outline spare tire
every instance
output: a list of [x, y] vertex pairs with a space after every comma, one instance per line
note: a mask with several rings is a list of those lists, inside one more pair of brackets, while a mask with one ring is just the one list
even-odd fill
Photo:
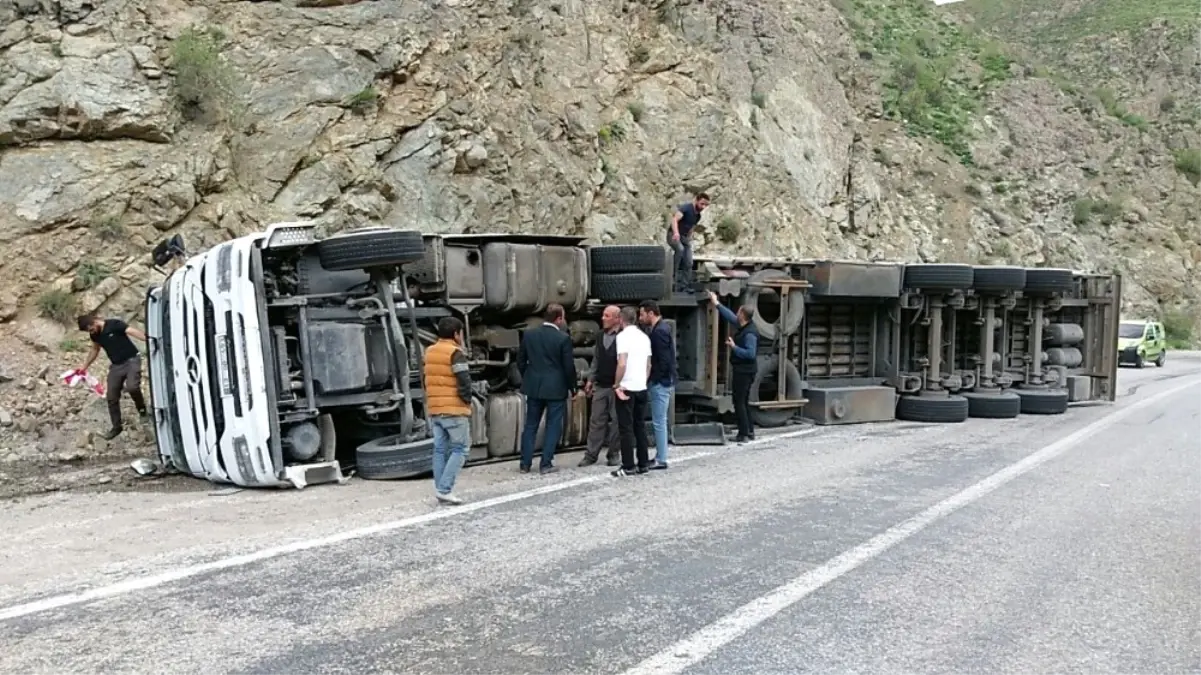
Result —
[[1019, 416], [1021, 405], [1021, 399], [1014, 393], [1007, 391], [998, 391], [996, 392], [969, 392], [962, 394], [969, 402], [968, 413], [970, 417], [992, 419], [1011, 419]]
[[977, 291], [992, 292], [1005, 292], [1020, 291], [1025, 288], [1027, 275], [1025, 268], [1000, 266], [976, 266], [973, 271], [973, 281], [972, 288]]
[[911, 264], [904, 267], [904, 285], [906, 289], [953, 290], [966, 290], [972, 287], [974, 279], [974, 270], [970, 265], [960, 264]]
[[668, 249], [662, 246], [648, 245], [606, 245], [589, 248], [590, 269], [593, 274], [639, 273], [650, 272], [660, 273], [668, 271]]
[[1024, 289], [1025, 293], [1038, 294], [1049, 294], [1071, 292], [1074, 288], [1074, 273], [1071, 269], [1051, 268], [1026, 268], [1026, 283]]
[[1067, 389], [1025, 389], [1017, 388], [1013, 390], [1021, 399], [1021, 414], [1063, 414], [1068, 410], [1069, 396]]
[[658, 300], [670, 294], [670, 285], [671, 277], [664, 271], [650, 273], [593, 274], [591, 278], [591, 296], [603, 302], [636, 302], [647, 299]]
[[322, 267], [330, 271], [341, 271], [398, 266], [422, 260], [426, 254], [423, 237], [420, 231], [385, 229], [381, 228], [333, 235], [317, 243], [316, 248]]
[[402, 436], [394, 435], [375, 439], [359, 446], [356, 450], [356, 471], [359, 476], [368, 480], [382, 480], [417, 477], [432, 473], [433, 449], [433, 438], [410, 442], [401, 442]]
[[[780, 356], [776, 355], [758, 358], [757, 371], [751, 385], [749, 400], [751, 404], [751, 413], [754, 424], [759, 427], [770, 428], [782, 426], [800, 412], [800, 408], [778, 409], [765, 409], [752, 405], [760, 401], [760, 388], [767, 383], [771, 383], [775, 389]], [[804, 384], [797, 367], [790, 360], [785, 363], [785, 392], [786, 400], [795, 400], [803, 398]], [[776, 400], [773, 392], [773, 398], [768, 400]]]
[[[764, 269], [752, 274], [747, 281], [748, 286], [741, 305], [751, 310], [752, 321], [763, 341], [773, 341], [777, 339], [777, 323], [780, 309], [779, 304], [781, 297], [775, 289], [755, 286], [749, 284], [780, 279], [791, 279], [792, 277], [783, 271], [774, 269]], [[795, 298], [791, 299], [789, 311], [783, 317], [783, 335], [789, 336], [795, 333], [803, 322], [805, 310], [804, 297], [798, 293], [799, 301]], [[762, 305], [767, 298], [775, 299], [776, 309], [774, 316], [769, 313], [765, 316]]]

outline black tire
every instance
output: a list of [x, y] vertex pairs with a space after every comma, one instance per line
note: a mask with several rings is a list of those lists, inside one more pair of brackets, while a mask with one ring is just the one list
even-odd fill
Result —
[[1069, 397], [1067, 389], [1018, 389], [1013, 390], [1021, 399], [1020, 413], [1025, 414], [1042, 414], [1046, 415], [1063, 414], [1068, 410]]
[[1049, 268], [1026, 268], [1026, 282], [1024, 290], [1026, 293], [1043, 294], [1048, 294], [1069, 292], [1074, 289], [1074, 275], [1071, 269]]
[[[752, 422], [758, 427], [771, 428], [783, 426], [793, 417], [800, 412], [800, 408], [778, 409], [763, 409], [753, 405], [760, 400], [759, 389], [764, 381], [775, 379], [779, 366], [779, 355], [758, 358], [757, 371], [751, 385], [750, 396]], [[793, 362], [787, 361], [785, 367], [785, 392], [786, 400], [798, 400], [804, 396], [804, 384], [799, 372]]]
[[1138, 353], [1134, 364], [1136, 368], [1141, 369], [1145, 368], [1145, 358], [1142, 353]]
[[978, 266], [973, 269], [973, 289], [977, 291], [992, 292], [1004, 292], [1021, 291], [1026, 287], [1026, 268], [997, 266]]
[[1018, 417], [1021, 411], [1021, 399], [1018, 395], [1011, 392], [970, 392], [962, 395], [968, 400], [968, 416], [975, 418], [998, 419], [1009, 419]]
[[426, 253], [421, 232], [409, 230], [377, 229], [358, 232], [350, 232], [334, 235], [317, 243], [316, 248], [322, 267], [331, 271], [341, 271], [398, 266], [422, 260]]
[[930, 423], [958, 423], [966, 421], [968, 417], [969, 405], [968, 400], [961, 396], [951, 395], [944, 397], [938, 396], [904, 395], [898, 401], [896, 411], [896, 418], [902, 420]]
[[904, 266], [904, 284], [907, 289], [956, 290], [966, 290], [972, 287], [974, 279], [974, 272], [972, 266], [960, 264], [914, 264]]
[[367, 442], [356, 449], [356, 471], [359, 476], [368, 480], [384, 480], [417, 477], [432, 473], [433, 438], [401, 444], [399, 436], [387, 436]]
[[665, 271], [654, 273], [593, 274], [591, 281], [591, 295], [600, 301], [613, 302], [633, 302], [649, 299], [658, 300], [665, 296], [670, 286], [670, 278]]
[[1166, 349], [1161, 349], [1160, 353], [1154, 362], [1157, 367], [1163, 367], [1166, 362]]
[[609, 245], [589, 248], [590, 269], [593, 274], [643, 273], [660, 273], [668, 271], [668, 249], [662, 246], [644, 245]]

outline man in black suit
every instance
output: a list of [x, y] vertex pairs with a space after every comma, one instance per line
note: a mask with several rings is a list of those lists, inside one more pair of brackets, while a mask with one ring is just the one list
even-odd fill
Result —
[[562, 435], [567, 399], [577, 388], [572, 341], [566, 332], [565, 309], [559, 304], [550, 304], [544, 314], [544, 324], [524, 333], [519, 350], [517, 364], [522, 376], [522, 392], [526, 398], [526, 413], [521, 445], [520, 472], [528, 473], [532, 466], [535, 439], [544, 411], [546, 415], [546, 425], [539, 472], [545, 474], [557, 471], [552, 462], [556, 446]]

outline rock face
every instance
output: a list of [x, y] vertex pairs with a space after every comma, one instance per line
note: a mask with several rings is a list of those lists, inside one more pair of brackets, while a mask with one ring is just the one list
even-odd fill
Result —
[[1067, 265], [1124, 272], [1126, 300], [1141, 313], [1185, 312], [1195, 324], [1201, 304], [1201, 227], [1198, 222], [1198, 58], [1189, 19], [1146, 17], [1138, 29], [1071, 35], [1082, 46], [1060, 52], [1035, 26], [1063, 29], [1093, 5], [1070, 2], [1054, 17], [936, 9], [928, 0], [388, 0], [297, 0], [231, 3], [215, 0], [19, 0], [0, 6], [0, 240], [0, 322], [18, 323], [45, 350], [48, 331], [31, 326], [36, 315], [95, 309], [133, 317], [154, 274], [147, 266], [149, 248], [166, 233], [182, 232], [193, 250], [289, 217], [314, 218], [334, 228], [374, 223], [437, 232], [554, 231], [588, 236], [598, 242], [657, 241], [672, 206], [700, 189], [715, 197], [699, 243], [702, 250], [792, 256]]

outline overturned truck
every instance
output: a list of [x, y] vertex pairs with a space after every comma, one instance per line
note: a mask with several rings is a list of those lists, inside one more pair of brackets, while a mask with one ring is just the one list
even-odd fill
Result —
[[[677, 341], [679, 379], [668, 423], [674, 444], [723, 443], [732, 405], [724, 326], [707, 299], [710, 289], [731, 309], [748, 305], [761, 336], [759, 365], [751, 397], [755, 425], [770, 428], [796, 423], [840, 424], [901, 419], [932, 423], [1064, 413], [1073, 401], [1114, 400], [1120, 277], [1043, 268], [699, 257], [694, 264], [697, 293], [673, 293], [674, 259], [665, 246], [633, 245], [584, 247], [582, 238], [527, 235], [426, 235], [413, 231], [373, 228], [320, 237], [309, 223], [282, 223], [189, 257], [173, 242], [181, 264], [145, 297], [150, 383], [158, 451], [167, 468], [216, 482], [250, 486], [298, 486], [342, 480], [350, 469], [365, 478], [401, 478], [429, 472], [433, 447], [423, 408], [422, 359], [441, 317], [462, 318], [477, 394], [473, 402], [471, 463], [513, 458], [519, 451], [524, 409], [516, 358], [521, 336], [551, 302], [565, 307], [581, 380], [588, 375], [603, 306], [656, 299]], [[590, 403], [581, 395], [570, 400], [560, 448], [584, 444]]]

